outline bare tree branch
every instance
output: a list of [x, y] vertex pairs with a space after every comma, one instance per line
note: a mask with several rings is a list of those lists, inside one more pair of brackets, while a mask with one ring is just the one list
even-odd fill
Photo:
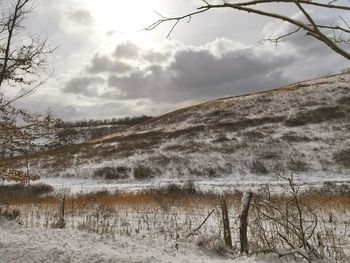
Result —
[[[265, 39], [276, 44], [283, 39], [296, 33], [303, 29], [308, 34], [326, 45], [335, 52], [347, 59], [350, 60], [350, 54], [347, 49], [338, 44], [343, 43], [350, 44], [348, 39], [343, 34], [350, 34], [350, 30], [349, 25], [344, 18], [339, 15], [340, 20], [349, 28], [343, 27], [339, 25], [322, 25], [318, 24], [307, 10], [303, 6], [311, 6], [329, 9], [345, 11], [350, 11], [350, 6], [340, 5], [334, 5], [335, 1], [328, 3], [322, 3], [314, 1], [300, 0], [252, 0], [250, 1], [244, 1], [236, 3], [233, 3], [225, 1], [221, 4], [211, 4], [207, 1], [202, 1], [205, 5], [198, 7], [196, 11], [192, 12], [176, 17], [169, 17], [161, 16], [161, 18], [149, 26], [144, 29], [147, 30], [152, 30], [154, 29], [163, 23], [174, 22], [167, 36], [169, 38], [180, 21], [187, 19], [190, 21], [192, 17], [213, 9], [233, 9], [239, 11], [246, 12], [262, 16], [269, 17], [291, 24], [297, 27], [296, 30], [273, 39]], [[297, 6], [308, 22], [304, 22], [295, 18], [284, 15], [280, 13], [266, 11], [260, 8], [261, 6], [275, 3], [293, 4]], [[322, 29], [330, 30], [333, 31], [333, 35], [329, 36], [324, 32], [322, 32]], [[335, 32], [341, 32], [338, 34]]]

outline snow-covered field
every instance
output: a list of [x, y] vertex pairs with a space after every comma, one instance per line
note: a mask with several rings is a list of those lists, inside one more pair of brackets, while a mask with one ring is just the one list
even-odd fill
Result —
[[[174, 262], [183, 263], [209, 262], [256, 263], [273, 263], [292, 262], [274, 255], [247, 256], [243, 256], [226, 253], [222, 254], [218, 254], [217, 249], [223, 244], [213, 244], [213, 247], [200, 247], [195, 243], [182, 238], [175, 240], [167, 240], [163, 238], [151, 237], [144, 236], [142, 237], [128, 236], [116, 234], [100, 234], [77, 229], [69, 228], [59, 229], [39, 227], [40, 226], [24, 227], [13, 221], [8, 221], [4, 219], [0, 219], [0, 256], [1, 262], [11, 263], [24, 262], [28, 263], [45, 262], [92, 262], [114, 262], [118, 263], [149, 262], [147, 263], [160, 262], [169, 263]], [[197, 240], [205, 237], [199, 236]], [[324, 260], [319, 262], [332, 262]]]
[[161, 240], [146, 238], [131, 238], [119, 235], [105, 236], [94, 233], [72, 229], [51, 229], [32, 227], [34, 228], [22, 228], [14, 222], [7, 222], [1, 219], [0, 224], [0, 261], [6, 263], [25, 262], [29, 263], [34, 262], [111, 262], [121, 263], [146, 262], [152, 263], [157, 262], [242, 262], [281, 262], [272, 260], [271, 256], [267, 261], [263, 259], [243, 258], [233, 260], [228, 257], [220, 256], [216, 255], [209, 251], [202, 250], [198, 248], [193, 244], [179, 242], [177, 246], [172, 242], [168, 242]]
[[[250, 190], [255, 191], [264, 186], [268, 185], [273, 192], [281, 192], [285, 191], [285, 187], [288, 182], [276, 176], [268, 175], [231, 175], [224, 177], [212, 179], [198, 178], [188, 179], [160, 178], [136, 181], [134, 180], [104, 180], [77, 178], [66, 178], [62, 177], [46, 178], [41, 179], [36, 183], [43, 183], [51, 185], [57, 192], [62, 192], [70, 194], [79, 194], [106, 190], [112, 193], [117, 192], [137, 192], [152, 189], [159, 189], [167, 186], [170, 184], [176, 184], [181, 185], [185, 184], [189, 181], [193, 182], [197, 190], [208, 192], [213, 192], [217, 193], [226, 192], [240, 191], [244, 192]], [[336, 185], [343, 184], [350, 185], [350, 179], [347, 174], [332, 176], [328, 173], [308, 174], [298, 174], [294, 175], [294, 181], [301, 190], [308, 190], [314, 188], [320, 188], [326, 184], [331, 183]]]

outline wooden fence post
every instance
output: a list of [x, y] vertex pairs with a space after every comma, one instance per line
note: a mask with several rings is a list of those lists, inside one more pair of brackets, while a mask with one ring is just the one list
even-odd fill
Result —
[[247, 226], [248, 228], [248, 214], [251, 201], [252, 197], [252, 192], [246, 192], [245, 194], [244, 192], [241, 202], [241, 211], [239, 216], [240, 222], [240, 246], [241, 244], [240, 251], [241, 253], [245, 253], [247, 254], [249, 250], [248, 247]]
[[65, 198], [63, 195], [60, 201], [59, 216], [59, 220], [57, 224], [57, 227], [60, 228], [64, 228], [65, 224], [64, 218], [65, 204]]
[[231, 236], [229, 219], [227, 205], [225, 199], [226, 198], [222, 195], [220, 199], [220, 203], [222, 212], [222, 216], [224, 231], [224, 239], [226, 247], [227, 247], [230, 249], [232, 249], [232, 240]]

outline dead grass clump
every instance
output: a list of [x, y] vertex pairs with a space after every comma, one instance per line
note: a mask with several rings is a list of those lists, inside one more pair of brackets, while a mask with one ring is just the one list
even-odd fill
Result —
[[337, 164], [341, 165], [347, 168], [350, 168], [350, 146], [349, 148], [341, 150], [342, 151], [336, 152], [333, 156], [333, 158]]
[[285, 125], [289, 127], [301, 126], [309, 124], [314, 124], [323, 122], [328, 121], [330, 121], [346, 117], [346, 113], [344, 112], [340, 106], [336, 106], [332, 107], [322, 107], [315, 109], [307, 111], [299, 112], [285, 121]]

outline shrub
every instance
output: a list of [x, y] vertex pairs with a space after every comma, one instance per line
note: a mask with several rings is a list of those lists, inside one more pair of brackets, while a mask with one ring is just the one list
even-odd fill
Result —
[[303, 172], [308, 170], [308, 164], [305, 162], [301, 160], [297, 159], [291, 159], [288, 163], [288, 168], [293, 172]]
[[338, 100], [339, 103], [342, 104], [350, 106], [350, 96], [346, 96], [348, 97], [343, 97]]
[[94, 175], [92, 175], [96, 178], [103, 178], [108, 180], [117, 179], [124, 179], [128, 177], [128, 173], [130, 170], [130, 169], [124, 166], [119, 166], [121, 167], [106, 167], [100, 168], [94, 171]]
[[139, 165], [134, 168], [134, 178], [137, 179], [146, 179], [154, 177], [152, 170], [150, 168], [143, 165]]
[[52, 186], [45, 184], [40, 183], [38, 184], [31, 185], [29, 186], [25, 186], [24, 189], [27, 193], [27, 194], [39, 196], [42, 195], [52, 192], [54, 190]]
[[224, 135], [219, 137], [218, 138], [213, 140], [212, 142], [215, 143], [221, 143], [230, 141], [230, 139], [229, 139]]
[[333, 158], [337, 164], [339, 164], [347, 168], [350, 168], [350, 148], [349, 148], [342, 150], [338, 152], [333, 155]]
[[265, 167], [263, 163], [258, 160], [253, 160], [251, 166], [250, 171], [255, 174], [259, 174], [264, 175], [268, 173], [268, 171], [266, 167]]
[[7, 210], [2, 211], [1, 207], [0, 210], [0, 218], [3, 217], [4, 217], [9, 220], [13, 220], [17, 218], [19, 216], [20, 212], [20, 210], [16, 209], [10, 210], [12, 211], [5, 209]]
[[217, 169], [209, 167], [209, 168], [204, 169], [204, 174], [209, 177], [216, 177], [218, 176], [218, 172]]

